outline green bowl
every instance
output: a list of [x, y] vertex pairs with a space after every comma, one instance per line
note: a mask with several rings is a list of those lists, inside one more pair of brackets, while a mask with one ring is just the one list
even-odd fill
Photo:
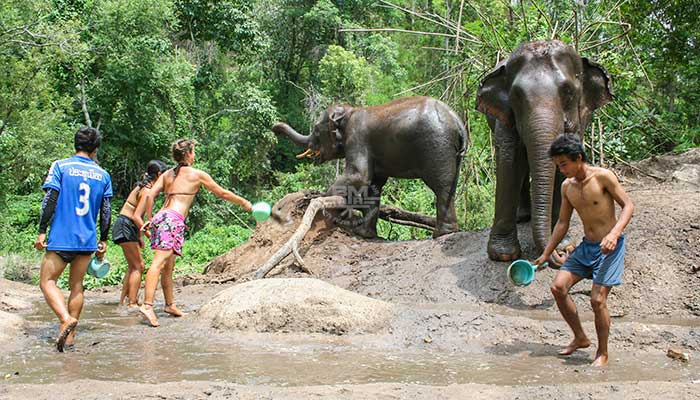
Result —
[[[534, 280], [536, 271], [538, 266], [531, 264], [528, 260], [519, 259], [510, 264], [507, 270], [507, 274], [509, 279], [514, 285], [521, 286], [527, 286]], [[547, 266], [548, 264], [546, 261], [542, 266]]]
[[253, 216], [256, 221], [264, 221], [270, 217], [271, 211], [271, 205], [265, 202], [259, 202], [254, 204], [252, 208], [252, 212]]
[[95, 277], [99, 279], [105, 277], [109, 272], [111, 264], [104, 259], [100, 260], [95, 256], [93, 256], [89, 264], [87, 270], [88, 274]]

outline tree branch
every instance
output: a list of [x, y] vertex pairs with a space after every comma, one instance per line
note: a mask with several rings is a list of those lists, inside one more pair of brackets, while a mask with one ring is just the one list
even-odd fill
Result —
[[80, 101], [81, 99], [81, 104], [85, 122], [88, 127], [92, 127], [92, 122], [88, 111], [86, 94], [85, 91], [85, 86], [84, 79], [82, 79], [80, 84], [81, 96]]

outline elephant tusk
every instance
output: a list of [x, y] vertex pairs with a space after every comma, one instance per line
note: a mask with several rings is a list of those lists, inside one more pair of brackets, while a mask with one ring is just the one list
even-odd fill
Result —
[[300, 159], [305, 157], [309, 157], [310, 156], [308, 155], [314, 151], [310, 148], [308, 148], [305, 152], [296, 156], [297, 159]]

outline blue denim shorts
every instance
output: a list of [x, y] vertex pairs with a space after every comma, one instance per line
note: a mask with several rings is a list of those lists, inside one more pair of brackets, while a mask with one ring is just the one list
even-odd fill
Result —
[[616, 286], [622, 283], [622, 276], [624, 269], [625, 243], [624, 235], [621, 235], [613, 252], [606, 255], [601, 253], [600, 242], [590, 241], [584, 237], [582, 241], [569, 256], [561, 268], [562, 269], [587, 279], [592, 279], [594, 283], [603, 286]]

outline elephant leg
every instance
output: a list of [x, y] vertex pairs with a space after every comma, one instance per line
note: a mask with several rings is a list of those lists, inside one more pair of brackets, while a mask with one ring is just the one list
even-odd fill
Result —
[[520, 198], [522, 182], [525, 178], [527, 159], [525, 148], [515, 134], [513, 130], [503, 127], [497, 121], [494, 134], [496, 146], [497, 179], [496, 186], [496, 198], [494, 222], [492, 226], [487, 249], [489, 257], [493, 260], [508, 261], [516, 259], [520, 256], [521, 250], [518, 239], [516, 222], [517, 218], [517, 209]]
[[367, 190], [366, 195], [363, 199], [361, 211], [363, 215], [361, 224], [353, 231], [358, 235], [365, 238], [377, 238], [377, 224], [382, 190], [387, 181], [387, 177], [378, 177], [374, 176]]
[[443, 235], [459, 231], [454, 203], [457, 183], [456, 176], [438, 175], [438, 179], [423, 179], [427, 185], [434, 193], [436, 197], [436, 210], [437, 214], [436, 221], [436, 227], [433, 233], [433, 239]]
[[[554, 188], [552, 200], [552, 216], [551, 223], [552, 231], [558, 220], [562, 199], [561, 194], [561, 186], [566, 177], [558, 170], [556, 171]], [[567, 232], [557, 247], [557, 250], [564, 251], [573, 251], [576, 245]]]
[[554, 187], [553, 192], [552, 201], [551, 224], [552, 230], [558, 221], [561, 204], [562, 197], [561, 196], [561, 186], [565, 178], [557, 168], [555, 175]]
[[[354, 233], [363, 237], [372, 238], [376, 237], [376, 220], [371, 230], [366, 228], [367, 223], [363, 219], [355, 218], [353, 210], [360, 210], [364, 215], [366, 209], [371, 209], [375, 202], [371, 201], [366, 201], [368, 197], [372, 197], [371, 183], [373, 179], [371, 165], [369, 164], [366, 152], [361, 153], [357, 153], [352, 157], [346, 158], [345, 173], [339, 177], [326, 194], [327, 195], [337, 195], [345, 198], [347, 207], [345, 214], [348, 214], [349, 220], [340, 225], [352, 230]], [[376, 207], [378, 207], [379, 200], [376, 200]]]
[[530, 185], [529, 174], [529, 169], [524, 175], [521, 189], [517, 215], [517, 222], [521, 223], [530, 221], [531, 217]]

